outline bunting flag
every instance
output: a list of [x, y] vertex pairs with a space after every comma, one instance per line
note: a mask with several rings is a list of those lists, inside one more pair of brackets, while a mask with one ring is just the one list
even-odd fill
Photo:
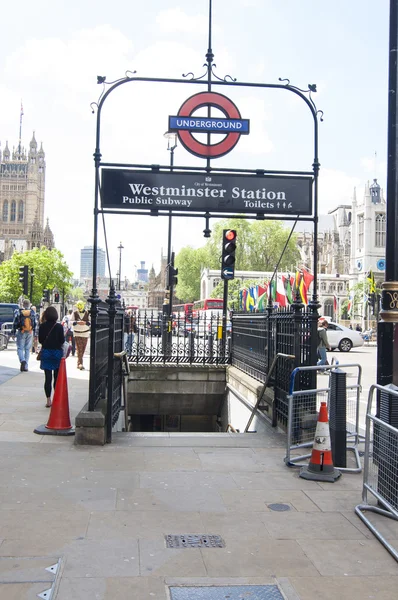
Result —
[[371, 271], [373, 270], [369, 270], [366, 277], [369, 284], [369, 294], [376, 293], [376, 287], [374, 275], [375, 274]]

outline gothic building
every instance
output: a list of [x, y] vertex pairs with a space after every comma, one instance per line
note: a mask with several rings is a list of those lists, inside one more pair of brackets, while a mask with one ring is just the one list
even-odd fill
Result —
[[[318, 271], [321, 276], [319, 290], [322, 314], [331, 315], [334, 298], [340, 303], [347, 299], [349, 291], [355, 284], [364, 282], [369, 271], [373, 272], [378, 287], [384, 279], [386, 235], [386, 204], [382, 190], [376, 178], [371, 185], [367, 182], [362, 199], [358, 200], [355, 188], [351, 204], [341, 204], [324, 216], [320, 216], [318, 239]], [[313, 232], [303, 232], [298, 234], [301, 257], [304, 266], [313, 271]], [[354, 318], [365, 319], [364, 307], [358, 307]]]
[[11, 153], [7, 141], [3, 152], [0, 151], [0, 262], [11, 258], [14, 251], [23, 252], [38, 247], [45, 246], [50, 249], [54, 248], [54, 239], [48, 220], [44, 223], [45, 184], [45, 154], [41, 144], [39, 151], [34, 132], [27, 151], [19, 144]]

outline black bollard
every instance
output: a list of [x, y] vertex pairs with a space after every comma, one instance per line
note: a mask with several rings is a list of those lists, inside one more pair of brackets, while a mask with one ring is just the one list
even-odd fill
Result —
[[347, 437], [346, 430], [347, 393], [346, 388], [346, 373], [340, 369], [332, 369], [330, 376], [330, 394], [329, 417], [331, 444], [333, 463], [337, 468], [346, 468], [346, 441]]

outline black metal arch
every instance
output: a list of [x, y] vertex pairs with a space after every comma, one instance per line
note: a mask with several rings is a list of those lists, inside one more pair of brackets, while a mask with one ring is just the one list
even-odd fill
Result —
[[[101, 115], [104, 104], [111, 93], [124, 84], [146, 82], [164, 84], [206, 85], [210, 92], [213, 85], [222, 88], [239, 88], [280, 89], [293, 93], [302, 99], [309, 109], [313, 118], [313, 140], [314, 156], [312, 166], [312, 171], [282, 171], [255, 169], [243, 169], [213, 168], [210, 162], [212, 158], [206, 158], [206, 167], [173, 166], [173, 171], [198, 171], [226, 173], [248, 173], [260, 175], [270, 174], [305, 175], [313, 175], [313, 216], [305, 218], [283, 217], [277, 220], [297, 220], [312, 221], [314, 225], [314, 272], [313, 293], [310, 305], [314, 312], [318, 309], [317, 276], [318, 250], [317, 246], [318, 228], [318, 179], [320, 164], [318, 154], [318, 118], [323, 121], [323, 111], [318, 110], [314, 102], [311, 94], [316, 92], [316, 84], [308, 84], [308, 88], [304, 90], [290, 84], [290, 80], [278, 78], [281, 83], [238, 82], [229, 75], [222, 78], [215, 74], [214, 55], [211, 48], [211, 28], [212, 0], [209, 0], [209, 45], [204, 66], [206, 70], [204, 74], [197, 78], [191, 73], [184, 75], [182, 79], [174, 78], [155, 78], [135, 76], [135, 72], [126, 71], [125, 76], [112, 82], [107, 82], [104, 76], [97, 76], [97, 83], [104, 86], [102, 92], [97, 102], [91, 103], [92, 112], [97, 112], [96, 121], [96, 139], [94, 155], [95, 171], [94, 223], [93, 264], [92, 292], [89, 300], [91, 307], [91, 332], [89, 410], [94, 410], [95, 402], [94, 394], [95, 390], [95, 377], [90, 374], [95, 374], [96, 342], [96, 329], [99, 298], [96, 286], [97, 274], [98, 220], [99, 213], [119, 214], [123, 211], [111, 210], [105, 210], [99, 207], [100, 185], [100, 167], [126, 167], [170, 171], [170, 165], [144, 165], [101, 162], [100, 138], [101, 134]], [[222, 215], [207, 213], [201, 214], [189, 214], [175, 212], [172, 216], [191, 216], [205, 218], [206, 224], [205, 231], [209, 231], [209, 219], [225, 217], [226, 213]], [[248, 218], [275, 219], [275, 216], [255, 215], [230, 215], [239, 218]], [[135, 210], [124, 210], [122, 214], [149, 214]], [[170, 212], [158, 210], [155, 214], [167, 216]], [[210, 143], [210, 134], [208, 134], [208, 143]]]

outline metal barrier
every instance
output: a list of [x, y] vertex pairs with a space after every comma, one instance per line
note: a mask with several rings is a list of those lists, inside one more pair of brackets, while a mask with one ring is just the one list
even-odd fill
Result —
[[[376, 417], [373, 409], [374, 392], [386, 392], [393, 397], [394, 401], [398, 402], [398, 392], [384, 386], [373, 384], [369, 391], [366, 418], [365, 451], [362, 498], [363, 502], [355, 507], [355, 512], [358, 516], [395, 559], [398, 562], [398, 551], [390, 544], [365, 515], [363, 511], [375, 512], [398, 522], [398, 429]], [[369, 504], [367, 497], [369, 491], [378, 502], [378, 506]]]
[[[329, 407], [330, 395], [330, 384], [320, 388], [301, 390], [295, 390], [295, 383], [300, 380], [301, 374], [310, 371], [317, 371], [324, 375], [329, 376], [329, 371], [336, 369], [337, 364], [321, 366], [297, 367], [291, 374], [288, 405], [287, 447], [284, 462], [288, 467], [302, 466], [303, 462], [311, 457], [311, 453], [300, 455], [292, 455], [292, 451], [302, 448], [312, 448], [314, 440], [316, 426], [321, 402], [327, 402]], [[335, 465], [339, 470], [347, 472], [358, 473], [362, 471], [361, 461], [359, 455], [358, 446], [361, 437], [359, 433], [359, 415], [362, 367], [358, 364], [338, 365], [338, 369], [349, 368], [358, 369], [355, 383], [346, 386], [347, 394], [347, 414], [346, 429], [348, 445], [346, 450], [354, 453], [356, 467], [341, 467]]]

